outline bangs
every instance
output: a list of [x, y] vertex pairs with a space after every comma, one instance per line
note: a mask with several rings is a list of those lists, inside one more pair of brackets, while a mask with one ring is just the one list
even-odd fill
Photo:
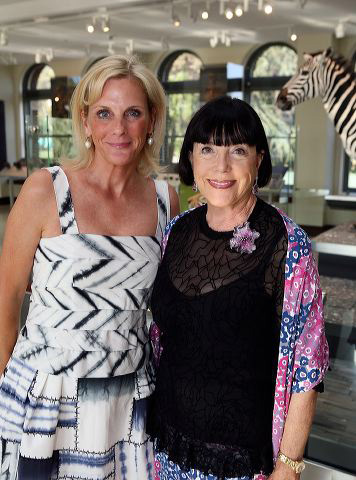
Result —
[[239, 112], [239, 116], [231, 115], [231, 110], [227, 116], [225, 111], [220, 112], [214, 112], [213, 115], [203, 115], [198, 123], [192, 132], [191, 140], [193, 143], [212, 144], [219, 146], [226, 146], [242, 144], [246, 144], [250, 146], [254, 146], [256, 142], [256, 133], [255, 122], [251, 122], [249, 115], [245, 115], [241, 112]]

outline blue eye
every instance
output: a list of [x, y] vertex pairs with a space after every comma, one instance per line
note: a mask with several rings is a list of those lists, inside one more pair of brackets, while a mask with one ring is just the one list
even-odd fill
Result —
[[131, 109], [127, 111], [126, 114], [130, 117], [136, 118], [140, 116], [141, 114], [141, 112], [139, 110], [135, 109]]
[[101, 119], [108, 119], [110, 116], [110, 112], [107, 110], [100, 110], [97, 112], [97, 116]]

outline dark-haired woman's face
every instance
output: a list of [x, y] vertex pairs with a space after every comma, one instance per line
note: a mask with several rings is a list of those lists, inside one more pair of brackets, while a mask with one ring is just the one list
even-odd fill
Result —
[[217, 146], [213, 144], [206, 144], [194, 143], [193, 151], [191, 156], [194, 178], [201, 193], [206, 197], [208, 204], [217, 207], [233, 207], [245, 198], [247, 199], [251, 194], [252, 186], [255, 180], [258, 168], [262, 159], [262, 154], [257, 152], [255, 146], [251, 146], [244, 144], [225, 146]]

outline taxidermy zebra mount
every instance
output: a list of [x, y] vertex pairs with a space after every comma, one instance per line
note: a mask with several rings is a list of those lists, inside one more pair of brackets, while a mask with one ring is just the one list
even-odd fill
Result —
[[350, 65], [343, 57], [336, 56], [329, 47], [326, 51], [309, 54], [304, 54], [304, 63], [299, 70], [282, 88], [277, 98], [277, 106], [283, 110], [288, 110], [305, 100], [321, 96], [324, 107], [328, 114], [341, 138], [346, 153], [352, 158], [356, 158], [356, 91], [355, 74]]

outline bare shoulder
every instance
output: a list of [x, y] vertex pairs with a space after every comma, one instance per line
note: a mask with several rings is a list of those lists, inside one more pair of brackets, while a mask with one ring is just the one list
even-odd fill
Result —
[[20, 192], [19, 199], [25, 197], [35, 202], [40, 201], [48, 200], [52, 193], [53, 196], [53, 184], [50, 172], [41, 169], [33, 173], [27, 178], [22, 187]]
[[168, 188], [170, 201], [171, 211], [171, 219], [178, 215], [180, 211], [180, 203], [178, 195], [174, 187], [173, 186], [168, 184]]
[[49, 171], [43, 169], [35, 172], [27, 178], [22, 187], [15, 203], [10, 213], [9, 218], [16, 220], [19, 222], [24, 221], [31, 224], [36, 229], [42, 232], [50, 228], [57, 232], [56, 214], [56, 203], [52, 179]]

